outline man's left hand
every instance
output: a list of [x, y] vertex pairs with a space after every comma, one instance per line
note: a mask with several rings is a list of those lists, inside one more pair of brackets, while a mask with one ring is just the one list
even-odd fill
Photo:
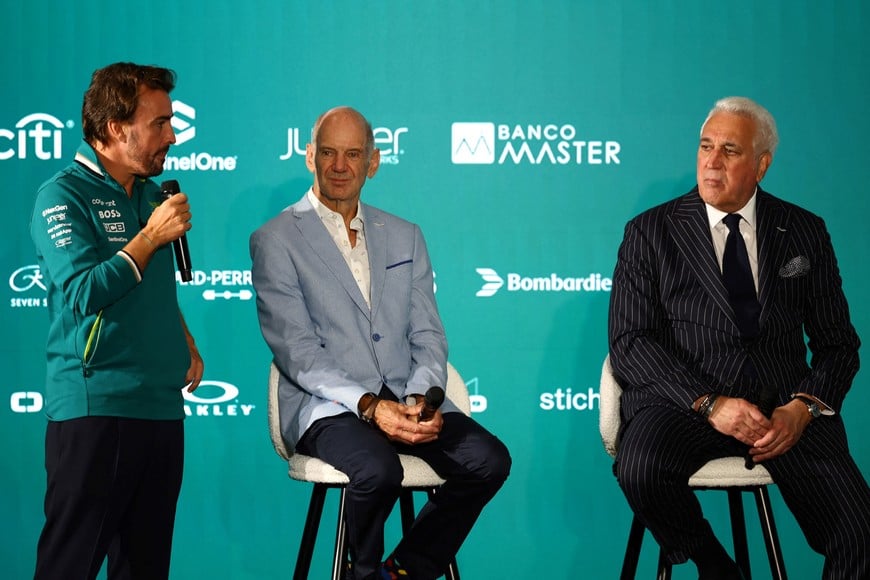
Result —
[[771, 417], [771, 427], [764, 436], [757, 440], [748, 452], [757, 463], [783, 454], [796, 444], [802, 435], [806, 427], [812, 419], [808, 412], [804, 403], [798, 400], [794, 400], [775, 409]]
[[191, 363], [186, 375], [187, 392], [193, 392], [199, 385], [202, 379], [204, 372], [204, 363], [195, 345], [189, 344]]

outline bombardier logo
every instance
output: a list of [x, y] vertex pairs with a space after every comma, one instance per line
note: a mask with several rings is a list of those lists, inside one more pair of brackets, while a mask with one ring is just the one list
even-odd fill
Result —
[[477, 268], [476, 272], [480, 275], [484, 282], [482, 286], [476, 293], [476, 297], [490, 297], [494, 295], [505, 285], [508, 292], [610, 292], [612, 284], [612, 280], [597, 273], [591, 273], [585, 277], [562, 277], [554, 273], [544, 277], [530, 277], [515, 273], [508, 273], [506, 282], [495, 270], [488, 268]]

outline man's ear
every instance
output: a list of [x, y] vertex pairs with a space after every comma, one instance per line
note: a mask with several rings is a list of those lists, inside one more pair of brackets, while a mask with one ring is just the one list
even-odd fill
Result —
[[314, 159], [315, 155], [315, 147], [311, 142], [306, 145], [306, 154], [305, 159], [306, 165], [308, 169], [311, 173], [315, 173], [315, 163]]
[[372, 153], [371, 159], [370, 159], [366, 175], [370, 178], [374, 177], [379, 167], [380, 161], [380, 153], [379, 149], [375, 148]]
[[115, 120], [110, 120], [107, 124], [107, 129], [108, 137], [122, 143], [127, 143], [127, 125], [121, 121]]
[[756, 183], [760, 183], [765, 175], [772, 162], [772, 156], [770, 152], [766, 152], [761, 155], [759, 160], [756, 177]]

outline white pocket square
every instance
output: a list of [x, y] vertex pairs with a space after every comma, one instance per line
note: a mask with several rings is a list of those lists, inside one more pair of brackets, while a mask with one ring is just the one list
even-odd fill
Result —
[[793, 278], [806, 275], [810, 270], [811, 265], [809, 259], [806, 257], [801, 255], [793, 258], [780, 268], [778, 273], [781, 278]]

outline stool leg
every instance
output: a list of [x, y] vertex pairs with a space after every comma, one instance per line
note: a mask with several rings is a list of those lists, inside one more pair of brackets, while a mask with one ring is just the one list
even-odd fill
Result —
[[657, 580], [671, 580], [672, 567], [670, 563], [666, 560], [664, 551], [660, 549], [659, 556], [657, 576]]
[[759, 486], [753, 490], [755, 497], [764, 539], [769, 561], [773, 580], [787, 580], [787, 576], [782, 555], [781, 548], [773, 517], [773, 514], [768, 491], [766, 486]]
[[293, 576], [294, 580], [307, 580], [309, 572], [318, 529], [322, 513], [327, 487], [321, 484], [314, 484], [301, 540], [300, 544]]
[[637, 516], [633, 516], [622, 569], [620, 576], [620, 580], [633, 580], [635, 577], [645, 529], [645, 528]]
[[739, 488], [729, 488], [727, 490], [735, 558], [737, 564], [744, 576], [745, 580], [751, 580], [751, 574], [745, 520], [742, 497], [742, 490]]
[[414, 506], [413, 491], [409, 488], [404, 488], [401, 492], [399, 500], [400, 508], [401, 522], [403, 534], [406, 534], [410, 529], [416, 517]]
[[346, 486], [340, 487], [340, 497], [338, 511], [335, 547], [332, 576], [332, 580], [344, 580], [346, 574], [347, 564], [347, 536], [345, 519], [346, 505]]

